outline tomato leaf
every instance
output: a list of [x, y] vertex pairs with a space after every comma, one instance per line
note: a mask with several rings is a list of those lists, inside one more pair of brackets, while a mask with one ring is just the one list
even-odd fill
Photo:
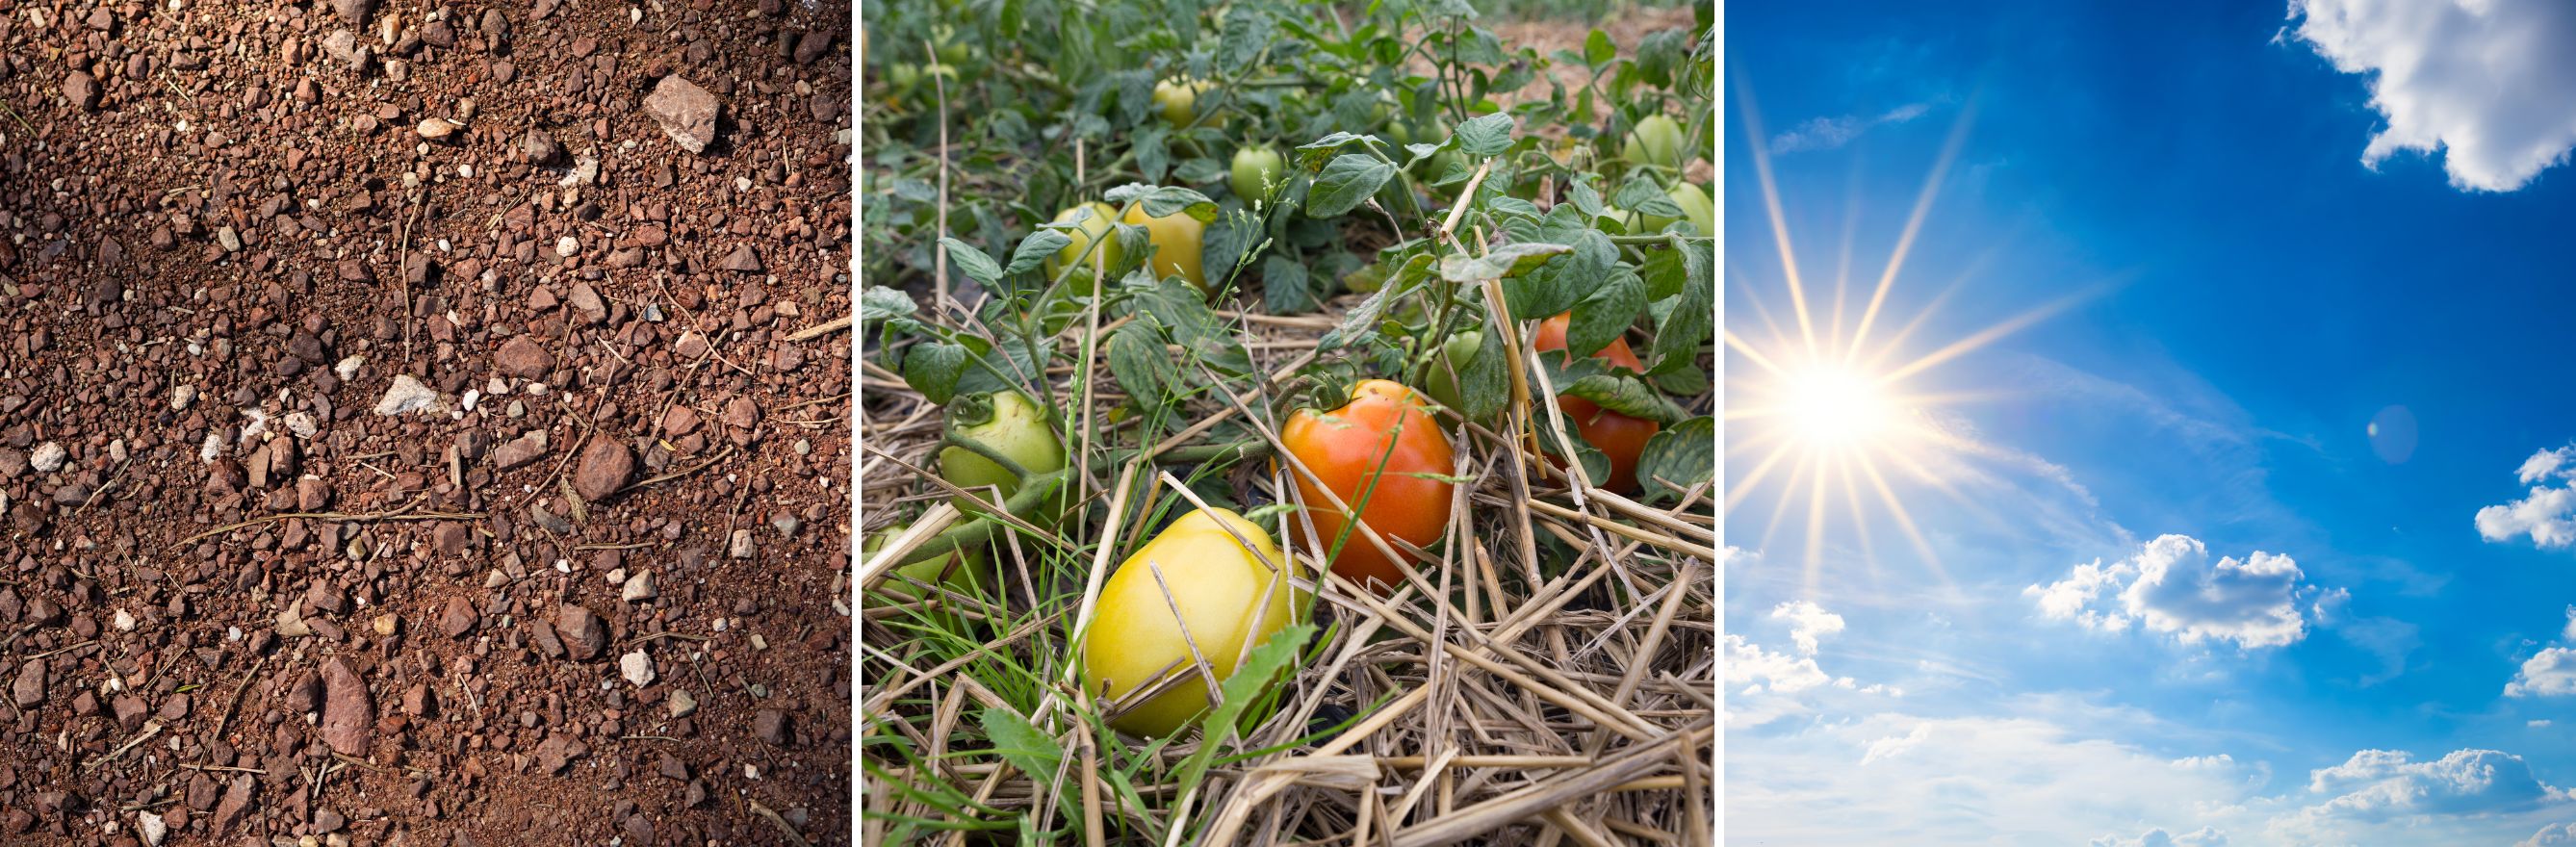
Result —
[[1599, 193], [1586, 181], [1576, 181], [1570, 186], [1568, 194], [1575, 206], [1586, 216], [1592, 218], [1602, 217], [1606, 214], [1604, 202]]
[[1169, 393], [1167, 389], [1172, 365], [1159, 332], [1147, 322], [1131, 322], [1115, 332], [1107, 342], [1107, 357], [1112, 377], [1134, 402], [1145, 408], [1156, 408], [1168, 402]]
[[1636, 472], [1642, 489], [1641, 500], [1648, 503], [1677, 501], [1682, 491], [1712, 479], [1715, 465], [1716, 427], [1714, 417], [1698, 416], [1667, 426], [1648, 439], [1640, 455]]
[[1583, 60], [1588, 65], [1597, 70], [1616, 58], [1616, 48], [1612, 41], [1602, 30], [1596, 28], [1591, 30], [1585, 42]]
[[858, 319], [861, 324], [901, 317], [908, 317], [917, 313], [918, 307], [912, 298], [900, 290], [885, 286], [871, 286], [862, 292], [858, 312]]
[[1504, 345], [1503, 333], [1489, 330], [1483, 333], [1474, 356], [1456, 376], [1460, 401], [1466, 408], [1458, 410], [1469, 420], [1488, 420], [1510, 400], [1510, 375], [1508, 369], [1515, 364], [1513, 352]]
[[1617, 263], [1617, 249], [1606, 236], [1595, 230], [1583, 229], [1572, 237], [1572, 254], [1565, 259], [1547, 263], [1517, 278], [1505, 280], [1504, 293], [1513, 318], [1517, 320], [1545, 319], [1571, 308], [1612, 272]]
[[903, 376], [907, 385], [934, 404], [946, 405], [954, 395], [956, 385], [965, 368], [968, 358], [966, 349], [958, 344], [941, 341], [932, 341], [919, 344], [904, 357]]
[[1618, 339], [1636, 320], [1645, 307], [1644, 284], [1636, 272], [1625, 266], [1617, 266], [1599, 281], [1598, 286], [1573, 307], [1566, 335], [1567, 348], [1575, 355], [1589, 356]]
[[1395, 172], [1394, 165], [1371, 156], [1358, 154], [1342, 154], [1333, 158], [1316, 178], [1313, 188], [1306, 199], [1306, 211], [1312, 217], [1329, 218], [1346, 214], [1379, 190]]
[[1252, 4], [1239, 4], [1229, 7], [1214, 57], [1217, 67], [1228, 73], [1238, 72], [1259, 57], [1263, 50], [1274, 42], [1274, 27], [1270, 16], [1259, 6]]
[[1150, 124], [1132, 135], [1130, 139], [1138, 171], [1148, 180], [1160, 181], [1167, 174], [1170, 164], [1170, 157], [1167, 140], [1170, 134], [1168, 129], [1158, 124]]
[[1272, 315], [1294, 315], [1313, 311], [1318, 305], [1306, 267], [1287, 255], [1274, 253], [1266, 258], [1262, 265], [1265, 306]]
[[1559, 386], [1560, 393], [1589, 400], [1605, 409], [1666, 424], [1674, 423], [1686, 417], [1683, 411], [1646, 383], [1624, 372], [1585, 376]]
[[1481, 256], [1450, 255], [1442, 257], [1439, 271], [1442, 278], [1453, 282], [1470, 283], [1499, 278], [1506, 279], [1523, 276], [1542, 266], [1555, 256], [1571, 252], [1573, 248], [1560, 244], [1538, 243], [1514, 243], [1496, 247]]
[[1672, 202], [1664, 190], [1651, 180], [1641, 175], [1630, 179], [1621, 186], [1614, 201], [1618, 205], [1632, 211], [1663, 217], [1681, 217], [1686, 214], [1678, 205]]
[[1461, 151], [1472, 157], [1489, 157], [1498, 155], [1511, 147], [1512, 116], [1507, 113], [1494, 113], [1467, 120], [1457, 127], [1456, 134]]
[[1658, 319], [1656, 337], [1650, 351], [1650, 361], [1660, 372], [1666, 362], [1680, 361], [1695, 362], [1700, 347], [1711, 338], [1714, 330], [1714, 317], [1706, 305], [1715, 299], [1713, 272], [1713, 242], [1706, 239], [1675, 239], [1678, 248], [1663, 252], [1680, 257], [1682, 289], [1666, 302], [1672, 303]]
[[1072, 238], [1062, 232], [1046, 229], [1040, 229], [1021, 241], [1014, 250], [1011, 261], [1003, 270], [1004, 276], [1015, 276], [1042, 266], [1045, 261], [1072, 243]]
[[953, 237], [941, 237], [938, 243], [946, 248], [952, 266], [969, 278], [989, 288], [995, 286], [1003, 276], [1001, 266], [983, 252]]
[[1391, 281], [1388, 285], [1371, 294], [1344, 316], [1342, 321], [1319, 339], [1317, 350], [1322, 351], [1335, 350], [1373, 335], [1391, 292], [1398, 288]]

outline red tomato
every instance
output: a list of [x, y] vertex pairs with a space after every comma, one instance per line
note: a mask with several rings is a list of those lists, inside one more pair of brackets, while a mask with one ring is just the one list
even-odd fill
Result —
[[[1361, 519], [1378, 534], [1428, 549], [1442, 537], [1450, 517], [1453, 486], [1445, 477], [1455, 472], [1453, 450], [1422, 397], [1406, 386], [1388, 380], [1366, 380], [1352, 387], [1350, 402], [1326, 413], [1300, 409], [1281, 429], [1283, 445], [1347, 506], [1360, 506]], [[1403, 580], [1401, 569], [1359, 531], [1353, 531], [1332, 561], [1332, 570], [1366, 587], [1374, 579], [1380, 592], [1388, 592]], [[1318, 540], [1328, 547], [1345, 529], [1348, 513], [1337, 509], [1303, 474], [1293, 474]], [[1294, 535], [1296, 542], [1307, 543], [1305, 535]]]
[[[1657, 422], [1603, 409], [1593, 402], [1576, 397], [1560, 395], [1557, 399], [1560, 410], [1571, 419], [1584, 439], [1605, 454], [1611, 465], [1610, 478], [1595, 482], [1615, 493], [1631, 493], [1637, 489], [1636, 464], [1645, 444], [1661, 427]], [[1571, 316], [1567, 311], [1541, 323], [1534, 337], [1534, 350], [1541, 352], [1566, 350], [1566, 332]], [[1608, 362], [1612, 367], [1642, 374], [1645, 368], [1622, 337], [1592, 355]]]

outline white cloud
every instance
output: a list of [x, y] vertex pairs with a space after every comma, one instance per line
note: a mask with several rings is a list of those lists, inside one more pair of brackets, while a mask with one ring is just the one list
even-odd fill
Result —
[[2116, 563], [2106, 568], [2097, 559], [2093, 564], [2076, 566], [2068, 578], [2044, 586], [2032, 585], [2025, 588], [2022, 595], [2036, 598], [2043, 616], [2052, 620], [2076, 620], [2086, 628], [2113, 631], [2124, 630], [2131, 621], [2127, 616], [2116, 612], [2102, 612], [2087, 608], [2107, 588], [2116, 591], [2122, 581], [2135, 573], [2126, 562]]
[[1769, 651], [1737, 635], [1729, 634], [1726, 638], [1727, 655], [1724, 672], [1729, 688], [1747, 693], [1758, 693], [1763, 689], [1780, 693], [1795, 693], [1830, 683], [1833, 679], [1820, 669], [1813, 658], [1799, 658]]
[[2537, 780], [2522, 757], [2493, 750], [2461, 749], [2434, 761], [2416, 762], [2406, 751], [2364, 750], [2355, 753], [2343, 764], [2311, 772], [2310, 792], [2335, 796], [2304, 811], [2309, 818], [2346, 818], [2363, 821], [2383, 821], [2399, 817], [2429, 815], [2475, 815], [2512, 812], [2563, 799], [2564, 793]]
[[1827, 612], [1812, 601], [1800, 601], [1779, 604], [1769, 616], [1774, 619], [1784, 619], [1792, 622], [1792, 639], [1800, 653], [1811, 656], [1818, 651], [1820, 637], [1840, 632], [1845, 628], [1845, 620], [1838, 615]]
[[2361, 161], [2373, 167], [2398, 151], [2440, 154], [2451, 185], [2465, 190], [2511, 191], [2524, 187], [2544, 169], [2563, 163], [2576, 142], [2576, 5], [2553, 0], [2292, 0], [2290, 16], [2300, 19], [2294, 35], [2343, 73], [2369, 74], [2370, 104], [2386, 122], [2365, 148]]
[[1895, 756], [1920, 745], [1929, 738], [1931, 723], [1918, 724], [1903, 736], [1890, 736], [1873, 741], [1868, 745], [1860, 762], [1863, 767], [1881, 759]]
[[1772, 152], [1784, 154], [1803, 151], [1832, 149], [1841, 147], [1877, 126], [1906, 123], [1929, 112], [1931, 104], [1925, 101], [1903, 105], [1875, 115], [1852, 114], [1813, 118], [1773, 137], [1771, 143]]
[[2229, 843], [2226, 835], [2210, 827], [2203, 827], [2199, 830], [2175, 836], [2160, 828], [2151, 829], [2134, 839], [2121, 838], [2116, 835], [2107, 835], [2090, 841], [2088, 847], [2221, 847]]
[[2564, 647], [2552, 647], [2543, 650], [2523, 662], [2514, 677], [2504, 688], [2504, 696], [2513, 697], [2576, 695], [2576, 649]]
[[[2212, 640], [2233, 642], [2242, 649], [2283, 646], [2303, 639], [2309, 627], [2299, 608], [2300, 597], [2315, 590], [2301, 581], [2304, 576], [2291, 557], [2256, 551], [2243, 560], [2225, 556], [2212, 563], [2202, 542], [2187, 536], [2167, 534], [2145, 544], [2135, 556], [2104, 568], [2099, 562], [2076, 566], [2065, 581], [2027, 587], [2023, 595], [2036, 598], [2044, 618], [2077, 620], [2088, 628], [2118, 631], [2134, 621], [2149, 631], [2171, 634], [2186, 644]], [[2109, 602], [2115, 587], [2118, 610], [2093, 608]]]
[[2564, 823], [2555, 823], [2543, 827], [2529, 838], [2516, 843], [2515, 847], [2568, 847], [2576, 844], [2576, 824]]

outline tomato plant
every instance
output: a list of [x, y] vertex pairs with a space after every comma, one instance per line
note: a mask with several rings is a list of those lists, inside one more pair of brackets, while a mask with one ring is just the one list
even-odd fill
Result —
[[1133, 734], [1156, 737], [1173, 734], [1209, 705], [1210, 692], [1195, 661], [1203, 656], [1213, 677], [1221, 683], [1232, 675], [1246, 643], [1258, 643], [1290, 623], [1300, 603], [1285, 574], [1286, 562], [1266, 530], [1230, 510], [1213, 509], [1187, 512], [1129, 557], [1104, 584], [1082, 656], [1084, 679], [1094, 695], [1111, 702], [1148, 689], [1168, 674], [1177, 674], [1181, 681], [1112, 715], [1111, 725]]
[[[1318, 544], [1333, 553], [1331, 570], [1361, 585], [1390, 590], [1404, 579], [1396, 561], [1368, 538], [1374, 534], [1403, 556], [1396, 539], [1424, 549], [1436, 545], [1449, 523], [1454, 486], [1446, 477], [1454, 472], [1452, 447], [1420, 397], [1411, 389], [1387, 380], [1364, 380], [1351, 388], [1348, 402], [1329, 411], [1297, 410], [1281, 429], [1282, 443], [1307, 471], [1293, 475]], [[1366, 531], [1349, 520], [1354, 509]]]

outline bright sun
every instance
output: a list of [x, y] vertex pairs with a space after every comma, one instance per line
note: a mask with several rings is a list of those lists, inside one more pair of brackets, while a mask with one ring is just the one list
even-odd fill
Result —
[[1807, 578], [1816, 581], [1830, 525], [1836, 542], [1856, 541], [1862, 561], [1877, 567], [1867, 512], [1882, 512], [1904, 534], [1924, 563], [1938, 573], [1941, 565], [1907, 508], [1900, 486], [1928, 488], [1966, 501], [1949, 477], [1963, 464], [1995, 453], [1948, 419], [1943, 407], [1980, 396], [1972, 393], [1935, 393], [1920, 387], [1925, 373], [2094, 295], [2080, 292], [1944, 343], [1924, 344], [1918, 333], [1932, 323], [1929, 305], [1908, 315], [1890, 297], [1968, 122], [1967, 108], [1926, 182], [1873, 288], [1853, 286], [1849, 233], [1829, 290], [1813, 290], [1802, 273], [1749, 90], [1738, 98], [1780, 272], [1776, 278], [1733, 273], [1740, 296], [1731, 295], [1723, 338], [1729, 353], [1725, 444], [1731, 480], [1722, 505], [1732, 517], [1756, 491], [1776, 494], [1759, 542], [1765, 548], [1788, 516], [1803, 511]]
[[1888, 429], [1892, 418], [1889, 397], [1876, 380], [1849, 367], [1828, 365], [1808, 369], [1787, 381], [1788, 396], [1784, 416], [1792, 435], [1814, 450], [1843, 449], [1865, 444]]

